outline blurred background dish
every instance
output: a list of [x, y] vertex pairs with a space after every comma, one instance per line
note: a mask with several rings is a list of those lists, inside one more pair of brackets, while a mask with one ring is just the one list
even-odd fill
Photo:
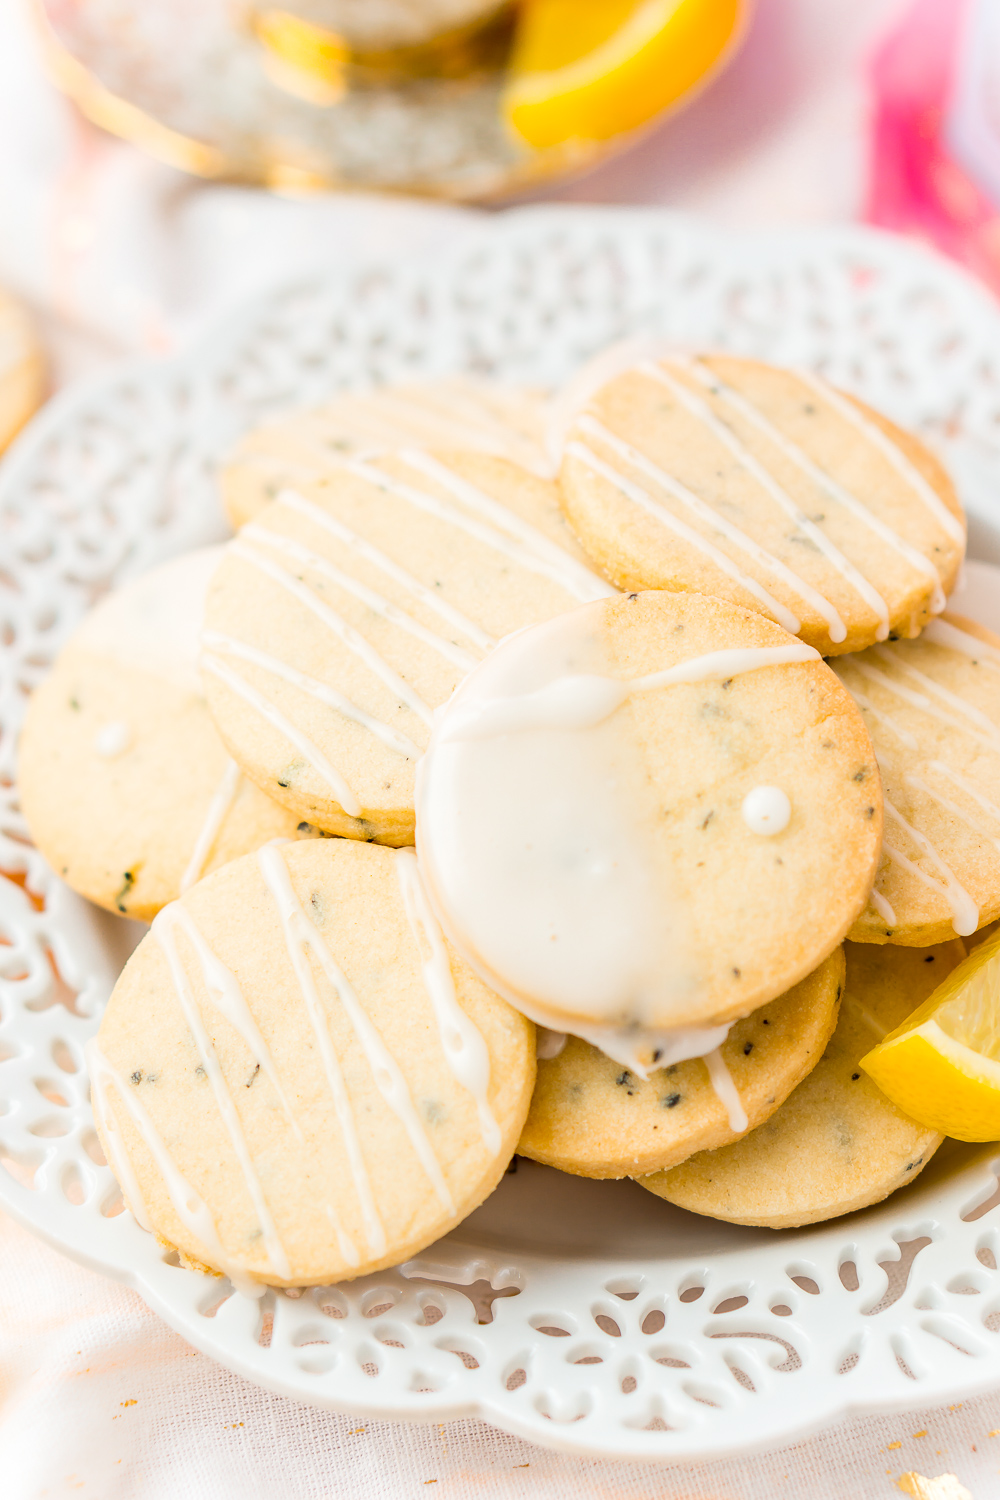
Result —
[[732, 56], [742, 35], [751, 0], [290, 0], [283, 6], [215, 0], [175, 0], [170, 6], [147, 6], [136, 0], [38, 0], [37, 11], [54, 77], [92, 121], [186, 170], [206, 176], [298, 189], [352, 188], [410, 192], [459, 200], [487, 200], [586, 168], [627, 145], [644, 126], [687, 101]]

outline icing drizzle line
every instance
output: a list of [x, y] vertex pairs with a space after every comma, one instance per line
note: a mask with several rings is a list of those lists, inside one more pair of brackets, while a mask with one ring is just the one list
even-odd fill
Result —
[[242, 774], [237, 763], [230, 758], [218, 786], [211, 799], [189, 860], [179, 883], [179, 890], [181, 895], [200, 879], [212, 848], [224, 822], [236, 800], [242, 781]]
[[296, 668], [245, 642], [220, 632], [206, 630], [202, 636], [203, 645], [239, 657], [282, 679], [306, 694], [315, 698], [370, 732], [389, 748], [408, 759], [418, 759], [422, 752], [416, 744], [406, 736], [358, 707], [348, 698], [327, 684], [300, 671]]
[[594, 572], [569, 554], [537, 528], [424, 450], [407, 449], [399, 453], [404, 462], [440, 485], [466, 506], [522, 542], [539, 561], [547, 564], [554, 570], [553, 575], [570, 593], [583, 602], [614, 595], [616, 591]]
[[316, 745], [300, 731], [266, 698], [241, 676], [230, 669], [227, 664], [210, 654], [202, 659], [202, 667], [222, 681], [289, 740], [327, 784], [331, 792], [348, 816], [359, 817], [362, 811], [361, 804], [340, 772], [334, 768]]
[[765, 667], [821, 660], [819, 651], [799, 641], [784, 646], [735, 648], [707, 653], [672, 666], [628, 681], [594, 674], [565, 674], [534, 692], [485, 702], [471, 698], [457, 703], [450, 711], [450, 721], [442, 734], [442, 740], [467, 739], [540, 728], [582, 730], [594, 727], [609, 717], [630, 696], [672, 686], [734, 676]]
[[893, 845], [883, 840], [883, 852], [892, 860], [913, 875], [927, 887], [944, 896], [952, 912], [954, 930], [960, 936], [969, 936], [977, 930], [979, 919], [979, 909], [969, 893], [960, 883], [927, 836], [908, 822], [889, 800], [885, 798], [885, 811], [911, 838], [942, 876], [944, 885], [935, 880]]
[[815, 463], [803, 449], [766, 418], [750, 400], [727, 384], [713, 371], [707, 368], [697, 359], [681, 362], [681, 367], [735, 410], [803, 472], [829, 497], [841, 505], [916, 569], [933, 580], [934, 590], [930, 607], [933, 614], [944, 610], [946, 602], [938, 570], [928, 558], [879, 517], [860, 499]]
[[[454, 1204], [428, 1137], [415, 1108], [402, 1072], [336, 961], [320, 931], [306, 915], [293, 889], [288, 871], [279, 849], [268, 846], [258, 851], [257, 858], [262, 875], [276, 905], [290, 955], [295, 963], [293, 948], [309, 949], [334, 989], [367, 1060], [380, 1093], [402, 1124], [443, 1208], [450, 1213], [454, 1213]], [[305, 962], [295, 965], [301, 985]]]
[[[874, 612], [879, 621], [879, 639], [885, 639], [889, 632], [889, 611], [885, 600], [833, 542], [805, 513], [794, 499], [730, 427], [716, 415], [707, 403], [652, 361], [638, 366], [643, 374], [667, 387], [677, 401], [721, 442], [747, 472], [751, 474], [817, 549]], [[836, 609], [820, 593], [818, 597], [826, 608], [819, 611], [827, 621], [832, 642], [845, 640], [846, 629]]]
[[390, 601], [299, 542], [254, 521], [241, 528], [241, 537], [281, 552], [313, 571], [327, 578], [339, 588], [364, 603], [376, 614], [467, 672], [473, 668], [479, 658], [429, 629]]
[[883, 455], [902, 478], [908, 483], [952, 540], [965, 546], [965, 529], [921, 473], [900, 448], [851, 401], [808, 370], [798, 368], [795, 373], [820, 399], [824, 401], [857, 430]]
[[399, 584], [415, 598], [475, 644], [483, 652], [489, 651], [497, 643], [490, 635], [442, 598], [435, 590], [426, 586], [382, 551], [323, 508], [292, 489], [284, 489], [277, 496], [282, 504], [316, 525]]
[[231, 553], [256, 568], [293, 596], [328, 627], [348, 649], [360, 658], [400, 704], [410, 708], [429, 726], [432, 721], [432, 712], [429, 706], [393, 669], [370, 642], [352, 627], [299, 579], [267, 558], [263, 557], [238, 539], [229, 544]]
[[735, 1133], [740, 1134], [746, 1130], [749, 1122], [737, 1089], [719, 1047], [704, 1056], [703, 1060], [707, 1068], [711, 1084], [719, 1100], [727, 1111], [729, 1127]]
[[501, 1130], [489, 1105], [490, 1057], [481, 1034], [458, 1003], [451, 968], [440, 928], [431, 910], [419, 871], [415, 850], [402, 848], [395, 856], [395, 868], [403, 903], [420, 960], [425, 989], [433, 1007], [446, 1059], [453, 1076], [475, 1099], [482, 1142], [493, 1157], [500, 1153], [502, 1141]]
[[[491, 520], [502, 519], [503, 531], [479, 518], [484, 512], [482, 503], [471, 512], [459, 508], [431, 493], [399, 480], [376, 466], [360, 461], [350, 461], [344, 467], [356, 476], [467, 534], [528, 570], [546, 577], [577, 598], [582, 598], [579, 573], [588, 580], [586, 598], [607, 597], [617, 592], [602, 580], [591, 574], [544, 537], [537, 538], [545, 544], [541, 549], [533, 542], [527, 542], [514, 523], [520, 520], [489, 497], [469, 487], [500, 514], [496, 517], [490, 509]], [[414, 468], [413, 459], [424, 456], [408, 449], [406, 459]], [[453, 481], [458, 478], [444, 470]]]
[[136, 1221], [149, 1233], [154, 1231], [131, 1161], [123, 1144], [114, 1114], [108, 1105], [107, 1090], [109, 1085], [114, 1087], [162, 1177], [175, 1212], [192, 1235], [209, 1249], [212, 1258], [239, 1290], [249, 1292], [252, 1286], [245, 1274], [231, 1267], [220, 1242], [215, 1222], [206, 1203], [178, 1168], [144, 1105], [122, 1075], [108, 1060], [94, 1036], [84, 1049], [97, 1114], [113, 1161], [114, 1172], [127, 1196]]
[[[710, 559], [719, 569], [762, 603], [780, 624], [792, 634], [797, 634], [801, 626], [800, 620], [753, 578], [747, 574], [725, 553], [693, 528], [660, 505], [647, 491], [607, 464], [585, 444], [574, 441], [568, 444], [566, 452], [603, 477], [636, 505]], [[724, 523], [712, 513], [712, 522], [720, 531], [724, 530]]]
[[[262, 1232], [270, 1266], [282, 1278], [290, 1277], [291, 1269], [262, 1189], [240, 1118], [194, 996], [176, 946], [175, 927], [179, 925], [192, 940], [211, 987], [213, 970], [205, 962], [210, 953], [186, 912], [174, 903], [162, 909], [153, 922], [151, 929], [166, 958], [176, 994], [198, 1051], [200, 1062], [208, 1078], [214, 1097], [242, 1171]], [[226, 992], [222, 1010], [228, 1016], [225, 1004], [232, 1005], [233, 996]]]

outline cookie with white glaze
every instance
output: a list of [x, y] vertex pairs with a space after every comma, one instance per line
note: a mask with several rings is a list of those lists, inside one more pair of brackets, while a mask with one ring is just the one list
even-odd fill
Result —
[[498, 457], [475, 453], [435, 455], [408, 449], [396, 456], [350, 464], [315, 483], [281, 493], [230, 545], [208, 593], [203, 665], [207, 699], [222, 738], [248, 776], [302, 819], [328, 832], [401, 846], [414, 842], [414, 767], [426, 747], [434, 712], [503, 635], [614, 591], [590, 569], [561, 515], [555, 486]]
[[20, 303], [0, 289], [0, 452], [6, 447], [42, 403], [44, 396], [45, 371], [43, 355], [30, 317]]
[[885, 793], [886, 817], [882, 857], [871, 900], [849, 934], [854, 941], [924, 946], [971, 934], [1000, 916], [1000, 638], [982, 626], [949, 612], [930, 624], [917, 640], [888, 643], [831, 663], [866, 719], [880, 766]]
[[524, 1121], [534, 1079], [534, 1028], [483, 985], [445, 945], [424, 898], [414, 854], [337, 839], [265, 847], [219, 870], [161, 912], [122, 973], [87, 1057], [99, 1135], [132, 1213], [189, 1262], [244, 1280], [280, 1285], [327, 1284], [401, 1262], [453, 1227], [486, 1197], [504, 1173]]
[[[843, 950], [837, 949], [810, 977], [734, 1025], [715, 1057], [690, 1059], [652, 1072], [645, 1080], [582, 1040], [570, 1036], [557, 1056], [539, 1059], [535, 1092], [518, 1148], [520, 1154], [567, 1172], [593, 1178], [636, 1177], [675, 1166], [696, 1152], [724, 1146], [769, 1118], [818, 1061], [836, 1023], [844, 974]], [[721, 1064], [724, 1071], [718, 1092], [712, 1081]]]
[[55, 871], [77, 892], [108, 909], [145, 921], [206, 872], [275, 838], [295, 838], [299, 820], [241, 775], [216, 733], [203, 696], [197, 662], [199, 628], [206, 585], [219, 560], [220, 547], [187, 554], [145, 574], [108, 595], [84, 619], [29, 702], [19, 744], [18, 795], [34, 841]]
[[964, 958], [962, 941], [954, 940], [925, 949], [846, 944], [846, 983], [837, 1028], [820, 1062], [765, 1124], [731, 1145], [697, 1154], [673, 1169], [641, 1179], [641, 1185], [678, 1206], [729, 1222], [782, 1229], [824, 1221], [879, 1202], [916, 1178], [943, 1141], [943, 1136], [905, 1116], [858, 1067], [861, 1058], [878, 1040], [902, 1022]]
[[713, 594], [764, 613], [827, 655], [859, 650], [887, 637], [913, 637], [944, 605], [965, 551], [965, 523], [953, 485], [924, 445], [857, 400], [811, 375], [729, 356], [648, 360], [611, 380], [594, 395], [569, 428], [560, 480], [567, 514], [578, 537], [609, 577], [623, 589], [664, 588]]
[[[646, 592], [594, 602], [501, 643], [440, 713], [418, 786], [418, 851], [437, 907], [455, 943], [491, 984], [539, 1024], [586, 1038], [623, 1064], [669, 1045], [671, 1061], [680, 1061], [676, 1035], [658, 1044], [648, 1032], [720, 1028], [792, 988], [836, 949], [866, 903], [881, 847], [882, 801], [877, 767], [861, 713], [818, 653], [759, 614], [721, 600], [684, 593]], [[698, 1036], [685, 1057], [704, 1055], [723, 1039]]]
[[504, 386], [465, 375], [410, 384], [382, 386], [367, 392], [342, 392], [320, 407], [287, 415], [252, 430], [241, 438], [220, 475], [223, 504], [235, 529], [239, 529], [287, 486], [296, 487], [319, 480], [346, 460], [409, 447], [481, 452], [504, 458], [544, 478], [553, 468], [545, 452], [546, 393], [540, 390]]

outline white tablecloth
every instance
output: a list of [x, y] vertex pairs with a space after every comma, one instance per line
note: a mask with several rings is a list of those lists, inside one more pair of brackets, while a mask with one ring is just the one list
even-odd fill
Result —
[[[432, 1494], [442, 1500], [771, 1500], [861, 1500], [893, 1494], [901, 1472], [956, 1473], [976, 1500], [1000, 1496], [1000, 1393], [950, 1409], [885, 1419], [857, 1419], [780, 1452], [741, 1461], [671, 1469], [571, 1459], [542, 1451], [476, 1422], [414, 1427], [345, 1419], [263, 1393], [189, 1348], [130, 1292], [71, 1263], [0, 1214], [0, 1495], [5, 1500], [257, 1500], [411, 1500]], [[295, 270], [431, 249], [453, 237], [470, 210], [356, 196], [303, 201], [191, 181], [84, 126], [43, 80], [20, 0], [0, 0], [0, 280], [21, 292], [38, 311], [59, 385], [123, 354], [176, 348], [227, 307]], [[900, 6], [897, 0], [759, 0], [755, 24], [737, 63], [688, 112], [626, 157], [560, 192], [564, 200], [671, 203], [733, 224], [836, 220], [854, 216], [863, 192], [865, 101], [862, 60], [871, 39]]]

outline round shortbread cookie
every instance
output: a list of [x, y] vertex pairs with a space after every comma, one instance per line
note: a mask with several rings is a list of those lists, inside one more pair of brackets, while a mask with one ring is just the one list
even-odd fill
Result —
[[103, 599], [82, 622], [29, 702], [19, 744], [19, 795], [33, 839], [54, 870], [75, 890], [107, 909], [146, 921], [204, 873], [275, 838], [295, 838], [298, 820], [239, 773], [218, 737], [205, 704], [198, 667], [198, 632], [207, 582], [222, 556], [221, 547], [185, 555], [132, 581]]
[[43, 356], [31, 320], [21, 304], [4, 292], [0, 290], [0, 452], [4, 449], [43, 402], [44, 394], [45, 372]]
[[690, 1051], [660, 1051], [664, 1063], [705, 1054], [722, 1041], [703, 1034], [750, 1013], [805, 978], [838, 946], [868, 897], [881, 842], [882, 802], [877, 768], [861, 715], [831, 669], [807, 646], [758, 614], [727, 602], [692, 594], [649, 592], [595, 602], [501, 643], [439, 715], [418, 786], [417, 846], [430, 890], [453, 942], [496, 989], [539, 1023], [589, 1040], [628, 1066], [661, 1045], [638, 1031], [702, 1028]]
[[347, 460], [408, 447], [481, 452], [507, 459], [540, 476], [550, 476], [553, 467], [545, 452], [546, 391], [503, 386], [468, 376], [455, 376], [412, 385], [388, 386], [364, 393], [342, 393], [320, 407], [279, 418], [247, 433], [238, 444], [220, 475], [223, 503], [230, 521], [237, 530], [287, 487], [313, 483]]
[[282, 1285], [321, 1284], [347, 1279], [405, 1260], [455, 1225], [489, 1194], [505, 1171], [526, 1115], [535, 1073], [534, 1028], [490, 991], [447, 949], [425, 900], [413, 852], [332, 840], [266, 847], [219, 870], [162, 911], [122, 973], [87, 1057], [99, 1133], [110, 1164], [136, 1217], [190, 1261], [240, 1279]]
[[[835, 1026], [844, 976], [843, 950], [837, 948], [814, 973], [791, 990], [735, 1024], [715, 1058], [687, 1060], [655, 1071], [644, 1081], [584, 1041], [570, 1036], [558, 1056], [539, 1059], [537, 1080], [529, 1114], [517, 1149], [520, 1154], [567, 1172], [594, 1178], [636, 1177], [675, 1166], [694, 1153], [725, 1145], [768, 1119], [817, 1062]], [[711, 1078], [721, 1062], [725, 1070], [718, 1093]], [[730, 1097], [726, 1074], [736, 1095]]]
[[964, 554], [965, 524], [954, 489], [938, 463], [919, 442], [867, 407], [811, 375], [722, 355], [643, 362], [602, 387], [569, 427], [560, 481], [567, 513], [575, 532], [602, 568], [622, 589], [665, 588], [713, 594], [762, 612], [827, 655], [859, 650], [887, 637], [913, 637], [944, 604]]
[[863, 713], [873, 741], [884, 784], [886, 815], [882, 860], [870, 902], [850, 932], [852, 940], [924, 947], [958, 934], [968, 936], [1000, 915], [1000, 638], [983, 627], [950, 612], [930, 624], [918, 639], [875, 647], [862, 654], [839, 658], [832, 664]]
[[560, 512], [555, 486], [495, 456], [408, 451], [373, 462], [353, 462], [318, 483], [284, 493], [240, 532], [212, 583], [207, 600], [204, 669], [209, 704], [222, 737], [249, 777], [305, 820], [331, 833], [400, 845], [414, 842], [414, 770], [428, 740], [434, 711], [503, 635], [614, 591], [591, 571]]
[[641, 1185], [682, 1208], [735, 1223], [782, 1229], [826, 1220], [881, 1201], [898, 1188], [914, 1180], [942, 1142], [943, 1136], [903, 1115], [857, 1066], [863, 1054], [911, 1013], [963, 959], [964, 947], [956, 939], [925, 950], [845, 944], [846, 982], [837, 1028], [820, 1062], [767, 1122], [734, 1144], [693, 1156], [680, 1166], [641, 1180]]

